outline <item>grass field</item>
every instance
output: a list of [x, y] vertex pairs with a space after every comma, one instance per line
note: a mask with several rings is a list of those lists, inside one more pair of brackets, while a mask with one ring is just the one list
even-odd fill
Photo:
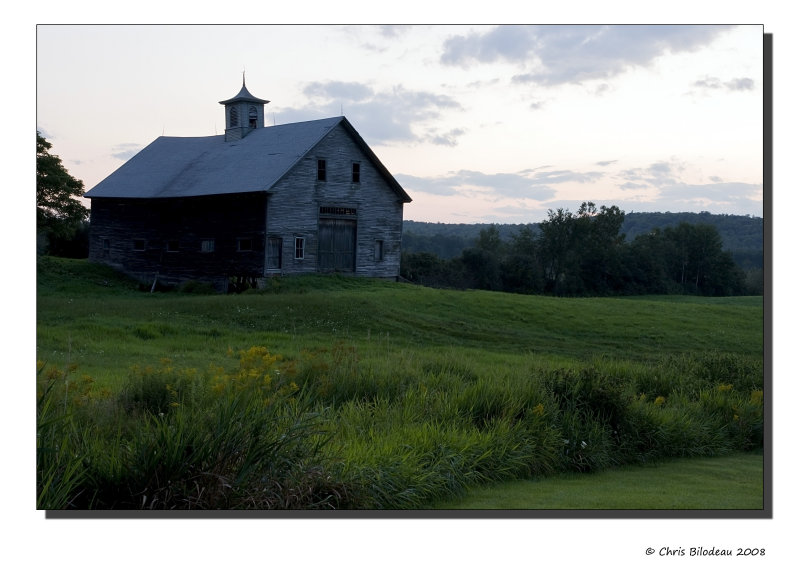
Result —
[[[39, 258], [37, 285], [37, 348], [40, 408], [52, 416], [59, 406], [71, 420], [50, 436], [81, 450], [83, 468], [60, 464], [69, 458], [43, 456], [39, 466], [52, 463], [51, 479], [75, 485], [87, 501], [86, 485], [108, 485], [92, 504], [68, 499], [61, 506], [92, 508], [169, 508], [167, 498], [184, 497], [178, 508], [216, 508], [205, 498], [224, 495], [224, 508], [422, 508], [492, 482], [604, 469], [674, 457], [704, 457], [760, 448], [763, 435], [763, 310], [761, 297], [714, 299], [687, 297], [561, 299], [475, 291], [448, 291], [368, 279], [317, 276], [277, 279], [263, 291], [234, 295], [182, 292], [150, 293], [103, 267], [80, 261]], [[294, 419], [292, 458], [276, 476], [308, 482], [308, 492], [259, 501], [242, 489], [254, 483], [253, 469], [273, 469], [279, 458], [254, 460], [254, 450], [274, 452], [285, 444], [264, 444], [260, 425]], [[210, 482], [190, 500], [188, 487], [166, 489], [149, 478], [147, 469], [165, 469], [166, 460], [139, 472], [141, 480], [124, 482], [123, 466], [167, 434], [181, 435], [164, 442], [161, 450], [176, 440], [168, 481], [181, 480], [187, 469], [217, 470], [224, 492]], [[233, 404], [253, 417], [235, 421], [252, 427], [254, 440], [241, 440], [231, 465], [197, 454], [222, 428], [224, 403], [233, 423]], [[150, 486], [148, 502], [114, 502], [122, 487]], [[90, 460], [98, 450], [113, 450], [110, 460]], [[242, 404], [243, 394], [256, 396], [262, 401]], [[53, 390], [41, 400], [46, 384]]]
[[764, 508], [763, 454], [748, 453], [719, 457], [672, 460], [644, 467], [628, 466], [593, 474], [565, 474], [537, 480], [503, 482], [470, 492], [466, 497], [433, 505], [437, 509], [471, 510], [558, 510], [562, 509], [585, 510], [757, 510]]

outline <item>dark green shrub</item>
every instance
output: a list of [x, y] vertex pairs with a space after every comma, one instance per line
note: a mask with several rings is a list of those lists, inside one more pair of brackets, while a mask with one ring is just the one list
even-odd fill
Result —
[[577, 371], [566, 369], [545, 373], [543, 377], [544, 386], [551, 394], [558, 408], [563, 411], [581, 411], [587, 419], [597, 420], [606, 424], [613, 430], [618, 430], [624, 419], [630, 399], [630, 394], [625, 381], [592, 367], [588, 367]]

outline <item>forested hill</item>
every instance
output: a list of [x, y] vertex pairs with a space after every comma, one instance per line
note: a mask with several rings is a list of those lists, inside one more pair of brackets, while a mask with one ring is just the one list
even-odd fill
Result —
[[[716, 228], [723, 242], [723, 249], [732, 253], [735, 261], [743, 268], [760, 267], [763, 256], [763, 218], [747, 216], [681, 212], [633, 212], [626, 214], [620, 233], [625, 235], [626, 241], [632, 241], [639, 235], [647, 233], [656, 228], [662, 229], [676, 226], [683, 221], [692, 224], [710, 224]], [[422, 222], [406, 220], [404, 224], [403, 239], [403, 251], [411, 253], [427, 252], [448, 259], [460, 256], [464, 250], [473, 246], [481, 230], [488, 228], [493, 224], [453, 224]], [[503, 240], [507, 241], [522, 228], [524, 224], [494, 224]], [[539, 230], [538, 224], [531, 224], [533, 231], [538, 234]]]

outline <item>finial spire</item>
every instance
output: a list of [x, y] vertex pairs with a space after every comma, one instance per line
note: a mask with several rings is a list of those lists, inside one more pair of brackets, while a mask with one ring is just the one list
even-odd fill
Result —
[[245, 87], [245, 70], [243, 67], [242, 77], [243, 75], [243, 87]]

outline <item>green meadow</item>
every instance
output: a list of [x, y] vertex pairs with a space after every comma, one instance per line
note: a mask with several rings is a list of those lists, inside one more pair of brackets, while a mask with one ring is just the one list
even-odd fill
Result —
[[[648, 466], [674, 458], [723, 458], [763, 447], [763, 305], [761, 297], [709, 298], [675, 296], [565, 299], [491, 292], [441, 290], [371, 279], [319, 276], [275, 279], [262, 290], [233, 295], [209, 294], [200, 284], [153, 294], [107, 268], [82, 261], [40, 257], [37, 272], [37, 508], [125, 509], [420, 509], [460, 499], [497, 483], [558, 481], [562, 477], [590, 477], [632, 466]], [[566, 498], [562, 508], [578, 508]]]

